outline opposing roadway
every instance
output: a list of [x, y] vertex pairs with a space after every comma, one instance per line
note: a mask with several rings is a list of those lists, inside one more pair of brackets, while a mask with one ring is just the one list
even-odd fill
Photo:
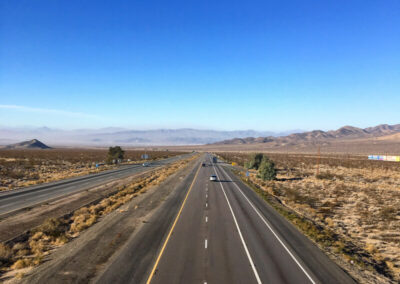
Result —
[[29, 208], [39, 204], [60, 198], [110, 182], [125, 178], [131, 175], [143, 172], [147, 170], [169, 164], [188, 156], [188, 154], [183, 154], [185, 155], [176, 156], [161, 160], [150, 162], [146, 168], [140, 164], [128, 165], [123, 165], [116, 169], [104, 171], [99, 173], [82, 176], [44, 184], [5, 192], [0, 192], [0, 217], [17, 212], [25, 208]]

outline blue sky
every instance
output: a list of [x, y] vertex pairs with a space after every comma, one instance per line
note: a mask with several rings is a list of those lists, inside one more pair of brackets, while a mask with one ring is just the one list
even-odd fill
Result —
[[247, 129], [280, 131], [294, 129], [333, 129], [345, 125], [364, 127], [385, 123], [400, 123], [400, 2], [396, 0], [374, 1], [277, 1], [73, 1], [27, 1], [3, 0], [0, 4], [0, 126], [43, 126], [72, 129], [85, 127], [96, 128], [115, 126], [141, 129], [186, 127], [228, 130]]

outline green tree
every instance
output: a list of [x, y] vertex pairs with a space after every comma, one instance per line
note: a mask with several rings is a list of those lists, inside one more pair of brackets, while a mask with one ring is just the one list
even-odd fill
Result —
[[256, 153], [252, 155], [249, 162], [245, 163], [245, 167], [249, 169], [258, 169], [264, 156], [262, 153]]
[[276, 177], [276, 171], [274, 162], [271, 160], [266, 156], [264, 156], [262, 160], [258, 169], [258, 177], [262, 179], [263, 180], [274, 180]]
[[124, 157], [124, 152], [120, 146], [117, 146], [113, 147], [109, 147], [109, 150], [107, 156], [106, 161], [108, 164], [112, 164], [114, 161], [115, 160], [121, 159], [121, 161]]

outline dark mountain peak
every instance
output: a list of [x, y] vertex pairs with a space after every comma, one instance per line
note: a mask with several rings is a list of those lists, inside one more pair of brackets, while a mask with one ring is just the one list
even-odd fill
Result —
[[49, 149], [51, 148], [40, 141], [36, 139], [32, 139], [32, 140], [22, 142], [6, 146], [7, 149]]

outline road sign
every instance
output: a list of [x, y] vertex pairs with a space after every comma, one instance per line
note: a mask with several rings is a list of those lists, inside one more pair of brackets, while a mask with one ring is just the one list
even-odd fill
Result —
[[147, 154], [142, 154], [141, 157], [143, 159], [149, 159], [149, 155]]
[[248, 170], [246, 173], [246, 177], [249, 177], [250, 174]]

